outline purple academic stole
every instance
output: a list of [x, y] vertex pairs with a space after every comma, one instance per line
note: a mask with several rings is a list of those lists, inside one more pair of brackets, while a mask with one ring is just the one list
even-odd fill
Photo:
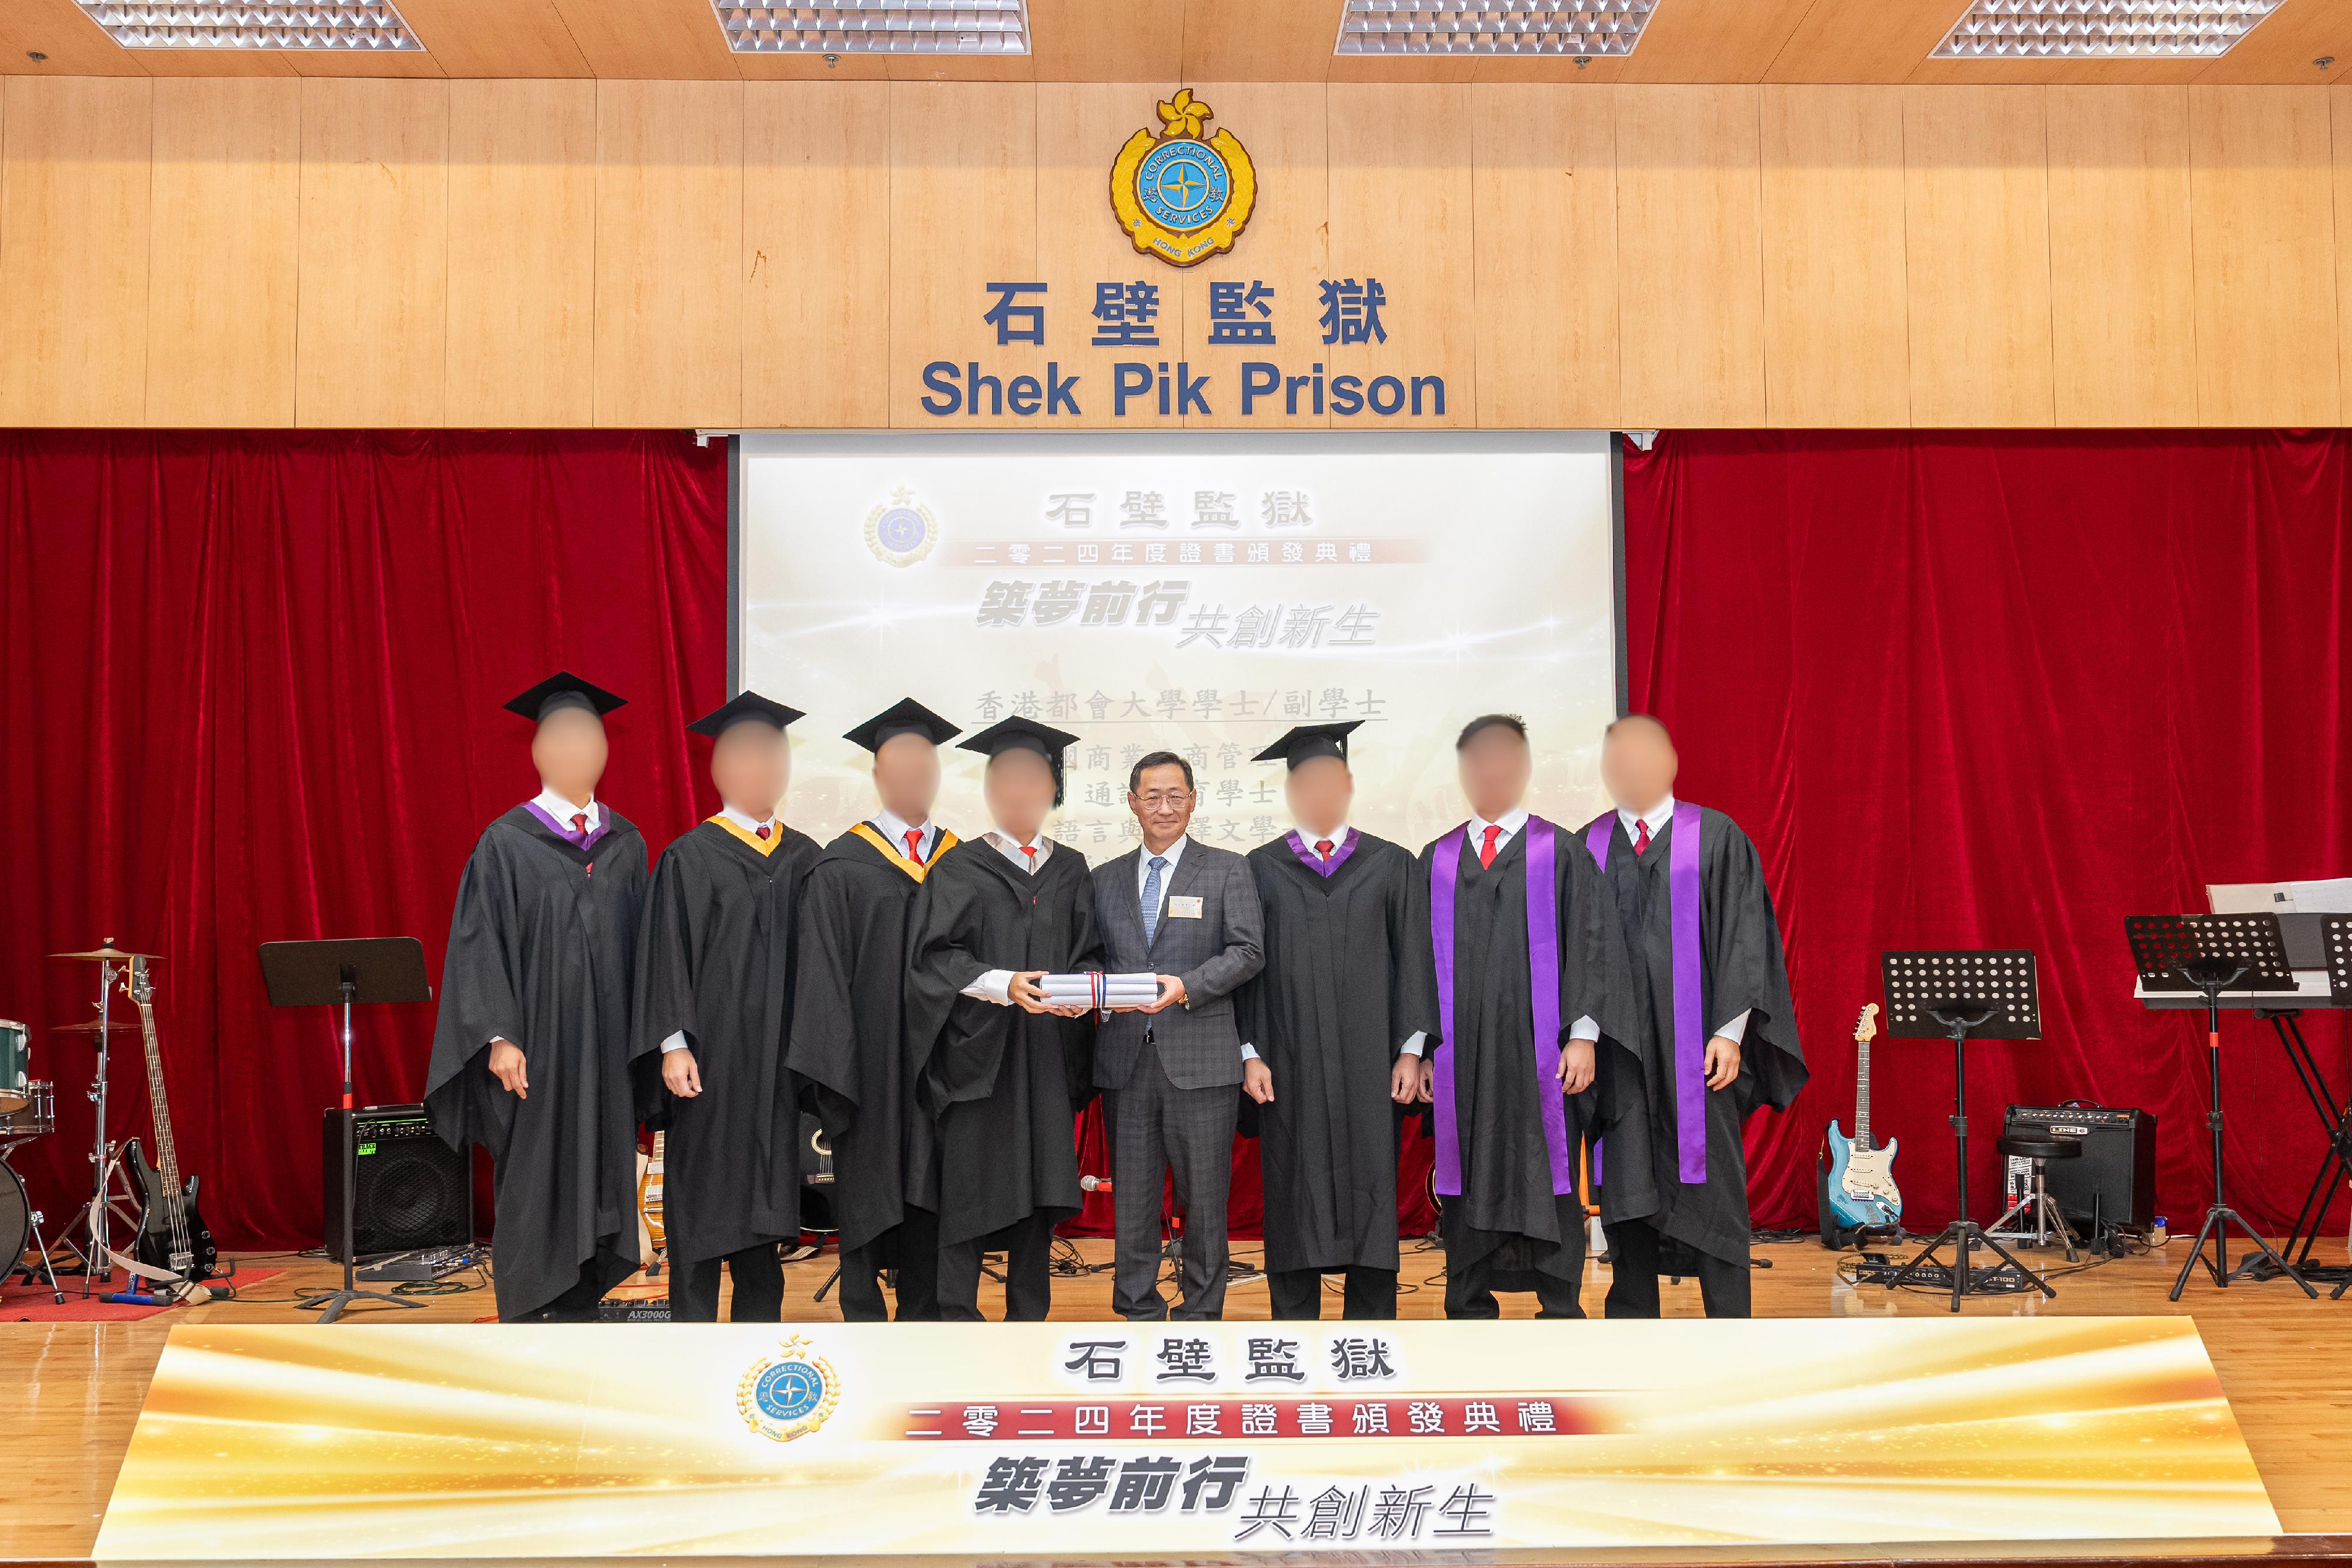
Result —
[[1298, 831], [1290, 831], [1286, 841], [1293, 853], [1304, 863], [1319, 875], [1328, 879], [1351, 855], [1360, 839], [1360, 831], [1350, 828], [1327, 863], [1314, 854]]
[[601, 810], [599, 824], [584, 834], [573, 830], [569, 824], [560, 821], [533, 800], [525, 803], [525, 809], [530, 811], [551, 831], [574, 847], [586, 852], [609, 830], [610, 810]]
[[[1689, 801], [1675, 802], [1668, 874], [1674, 999], [1675, 1069], [1679, 1176], [1682, 1185], [1702, 1185], [1706, 1181], [1705, 1034], [1701, 936], [1701, 810]], [[1587, 828], [1587, 845], [1597, 864], [1605, 873], [1612, 836], [1620, 818], [1612, 810]]]
[[[1573, 1192], [1573, 1172], [1566, 1138], [1564, 1101], [1558, 1085], [1559, 1060], [1559, 946], [1555, 882], [1555, 829], [1550, 822], [1531, 815], [1526, 823], [1525, 871], [1536, 1083], [1556, 1196]], [[1463, 1193], [1458, 1125], [1454, 1103], [1454, 1042], [1458, 1037], [1455, 1022], [1454, 928], [1456, 878], [1466, 835], [1466, 823], [1440, 839], [1433, 855], [1431, 880], [1433, 936], [1444, 1049], [1438, 1052], [1433, 1067], [1435, 1190], [1444, 1197]]]

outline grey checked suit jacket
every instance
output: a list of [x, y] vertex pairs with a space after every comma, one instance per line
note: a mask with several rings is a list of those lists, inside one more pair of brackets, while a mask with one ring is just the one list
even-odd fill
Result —
[[[1097, 1031], [1094, 1082], [1108, 1091], [1124, 1089], [1135, 1071], [1149, 1028], [1168, 1080], [1181, 1089], [1238, 1085], [1244, 1061], [1232, 995], [1263, 966], [1263, 917], [1253, 878], [1244, 856], [1189, 839], [1169, 880], [1152, 942], [1146, 944], [1141, 921], [1139, 874], [1143, 852], [1139, 848], [1096, 867], [1092, 874], [1106, 972], [1148, 971], [1181, 977], [1188, 998], [1155, 1015], [1115, 1013]], [[1175, 898], [1191, 896], [1203, 900], [1200, 918], [1178, 918], [1170, 914]]]

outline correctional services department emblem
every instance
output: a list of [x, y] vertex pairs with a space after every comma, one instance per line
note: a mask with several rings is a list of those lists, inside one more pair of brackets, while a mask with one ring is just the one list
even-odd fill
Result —
[[927, 557], [938, 541], [939, 527], [930, 508], [914, 502], [912, 490], [902, 487], [894, 492], [889, 502], [877, 505], [866, 517], [864, 529], [866, 544], [879, 560], [896, 567], [908, 567]]
[[778, 1353], [753, 1364], [739, 1381], [737, 1407], [752, 1433], [784, 1443], [818, 1429], [834, 1411], [839, 1401], [839, 1379], [826, 1360], [810, 1354], [810, 1341], [802, 1334], [782, 1340]]
[[1255, 169], [1247, 152], [1228, 129], [1202, 137], [1213, 110], [1185, 89], [1157, 107], [1161, 131], [1138, 130], [1115, 159], [1108, 183], [1112, 209], [1137, 249], [1177, 267], [1188, 267], [1229, 249], [1250, 218], [1257, 193]]

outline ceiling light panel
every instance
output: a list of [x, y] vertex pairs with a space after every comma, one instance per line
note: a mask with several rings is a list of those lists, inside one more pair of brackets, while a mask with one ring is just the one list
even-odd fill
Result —
[[307, 3], [141, 3], [137, 0], [77, 0], [79, 8], [125, 48], [316, 50], [343, 52], [420, 51], [423, 47], [394, 5], [385, 0], [344, 4], [310, 0]]
[[877, 54], [982, 56], [1023, 56], [1030, 53], [1024, 0], [839, 0], [836, 4], [752, 5], [711, 0], [730, 51], [748, 54]]
[[2209, 58], [2222, 55], [2281, 5], [2282, 0], [1971, 0], [1965, 14], [1931, 53], [1931, 57], [1991, 60], [2110, 58]]
[[1630, 55], [1660, 0], [1347, 0], [1335, 48], [1338, 56], [1409, 56], [1594, 57]]

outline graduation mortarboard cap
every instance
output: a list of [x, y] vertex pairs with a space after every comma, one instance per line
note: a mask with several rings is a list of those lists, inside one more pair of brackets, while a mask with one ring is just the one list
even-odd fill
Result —
[[551, 713], [567, 708], [579, 708], [602, 716], [625, 705], [627, 700], [568, 673], [561, 671], [503, 705], [507, 710], [534, 721], [543, 720]]
[[961, 733], [960, 727], [910, 698], [901, 701], [845, 734], [844, 737], [870, 751], [878, 751], [884, 743], [899, 736], [912, 734], [923, 736], [935, 745], [944, 744]]
[[716, 738], [730, 727], [740, 722], [762, 722], [781, 731], [803, 716], [801, 711], [772, 701], [757, 693], [746, 690], [718, 708], [687, 727], [689, 731]]
[[992, 758], [1008, 750], [1025, 749], [1045, 757], [1050, 765], [1055, 787], [1055, 804], [1063, 802], [1064, 749], [1078, 742], [1078, 736], [1014, 715], [958, 742], [960, 748], [979, 752]]
[[1258, 761], [1284, 760], [1292, 769], [1315, 758], [1330, 757], [1346, 760], [1348, 754], [1348, 736], [1364, 721], [1356, 721], [1296, 727], [1253, 759]]

